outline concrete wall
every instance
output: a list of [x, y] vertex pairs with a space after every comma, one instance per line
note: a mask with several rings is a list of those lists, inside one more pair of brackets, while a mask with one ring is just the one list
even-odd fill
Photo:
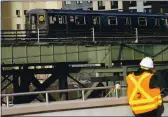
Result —
[[[128, 104], [128, 100], [127, 97], [122, 97], [118, 98], [112, 97], [108, 97], [106, 98], [95, 98], [83, 100], [77, 99], [79, 100], [60, 101], [45, 103], [40, 103], [22, 104], [18, 104], [7, 107], [6, 106], [2, 106], [2, 115], [11, 116], [17, 115], [26, 116], [102, 116], [100, 115], [109, 116], [133, 116], [132, 110], [130, 108]], [[168, 97], [164, 97], [166, 98], [163, 98], [165, 109], [164, 114], [161, 116], [168, 116], [168, 110], [167, 112], [168, 104]]]
[[[76, 110], [64, 111], [56, 112], [44, 113], [34, 114], [24, 115], [27, 116], [134, 116], [129, 106], [113, 106], [115, 107], [111, 107], [97, 108], [86, 109]], [[168, 116], [168, 110], [167, 112], [168, 107], [168, 103], [166, 103], [165, 105], [164, 103], [165, 109], [165, 110], [163, 114], [161, 115], [164, 116]]]
[[34, 114], [24, 115], [27, 116], [133, 116], [133, 112], [132, 114], [131, 110], [129, 106], [115, 106], [113, 107], [96, 108], [86, 109], [76, 110], [62, 111], [58, 112], [42, 113]]

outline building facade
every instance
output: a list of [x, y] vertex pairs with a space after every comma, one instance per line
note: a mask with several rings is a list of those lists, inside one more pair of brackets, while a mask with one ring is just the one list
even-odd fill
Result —
[[111, 1], [107, 0], [109, 1], [105, 0], [101, 0], [103, 1], [93, 1], [93, 10], [109, 10], [124, 11], [128, 11], [128, 6], [129, 8], [128, 4], [129, 6], [128, 2], [124, 1]]
[[75, 1], [65, 0], [67, 1], [63, 1], [62, 4], [62, 9], [75, 10], [92, 10], [93, 9], [92, 6], [92, 1]]
[[103, 1], [93, 1], [93, 10], [114, 10], [118, 11], [133, 12], [144, 12], [151, 13], [149, 12], [154, 13], [168, 13], [168, 1], [139, 1], [141, 0], [137, 1], [115, 1], [103, 0], [105, 1], [101, 0]]
[[1, 2], [1, 29], [4, 30], [24, 30], [25, 28], [25, 15], [28, 10], [37, 8], [50, 9], [61, 9], [62, 7], [62, 1], [48, 1], [44, 2], [33, 0], [35, 1], [27, 1], [29, 2], [25, 1], [26, 2], [22, 1], [5, 1]]
[[168, 13], [168, 1], [129, 1], [129, 11], [132, 12], [140, 12], [155, 13]]

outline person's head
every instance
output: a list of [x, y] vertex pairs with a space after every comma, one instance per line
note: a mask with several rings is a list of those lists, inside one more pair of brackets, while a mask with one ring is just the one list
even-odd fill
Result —
[[146, 57], [142, 59], [140, 63], [140, 68], [146, 70], [150, 70], [154, 69], [154, 65], [153, 61], [150, 57]]

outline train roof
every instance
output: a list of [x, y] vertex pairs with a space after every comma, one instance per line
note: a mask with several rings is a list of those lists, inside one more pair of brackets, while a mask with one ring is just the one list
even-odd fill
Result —
[[39, 10], [44, 11], [46, 11], [48, 13], [54, 13], [69, 14], [83, 14], [88, 15], [92, 14], [99, 15], [99, 14], [104, 15], [131, 15], [140, 16], [138, 15], [145, 16], [166, 16], [163, 14], [155, 14], [151, 13], [137, 12], [126, 12], [116, 11], [110, 10], [106, 11], [105, 9], [105, 11], [93, 10], [94, 11], [88, 10], [72, 10], [58, 9], [33, 9], [29, 11], [31, 11], [35, 10], [36, 11], [41, 11]]

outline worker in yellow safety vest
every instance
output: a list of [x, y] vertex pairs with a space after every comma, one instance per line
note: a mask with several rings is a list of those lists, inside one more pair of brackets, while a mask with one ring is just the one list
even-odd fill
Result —
[[155, 73], [156, 72], [154, 66], [153, 61], [150, 57], [146, 57], [142, 59], [140, 63], [140, 67], [138, 70], [138, 71], [131, 73], [126, 77], [127, 85], [127, 95], [129, 104], [135, 116], [138, 117], [144, 116], [146, 117], [150, 116], [155, 117], [161, 117], [162, 114], [164, 110], [163, 104], [162, 102], [161, 91], [159, 87], [152, 87], [151, 84], [151, 79], [157, 79]]

